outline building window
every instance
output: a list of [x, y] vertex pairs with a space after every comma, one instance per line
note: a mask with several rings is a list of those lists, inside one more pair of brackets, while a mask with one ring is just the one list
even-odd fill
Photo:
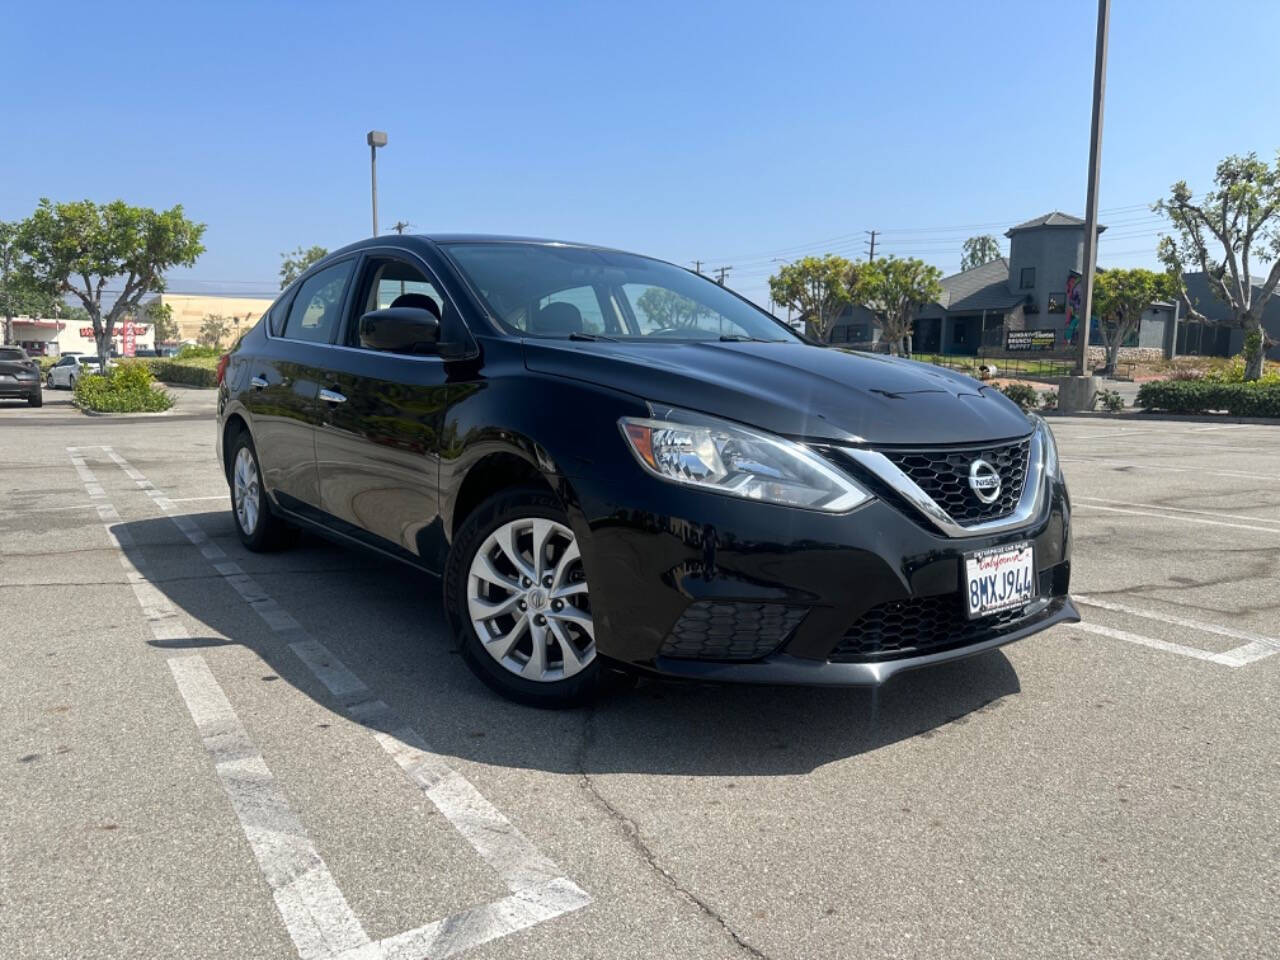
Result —
[[1052, 314], [1060, 314], [1065, 313], [1066, 297], [1064, 292], [1049, 294], [1047, 306], [1047, 313]]
[[1035, 267], [1023, 267], [1020, 272], [1020, 289], [1033, 289], [1035, 286]]

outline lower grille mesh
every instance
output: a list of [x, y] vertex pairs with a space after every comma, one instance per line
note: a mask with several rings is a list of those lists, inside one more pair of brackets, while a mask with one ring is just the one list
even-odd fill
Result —
[[993, 636], [1024, 617], [1023, 609], [1008, 610], [973, 620], [968, 619], [963, 597], [958, 593], [920, 597], [884, 603], [870, 609], [848, 630], [828, 658], [832, 662], [863, 662], [925, 654], [978, 642]]
[[807, 607], [766, 603], [698, 601], [690, 605], [671, 630], [660, 651], [663, 656], [688, 659], [744, 661], [761, 658], [776, 649], [790, 634], [804, 617]]

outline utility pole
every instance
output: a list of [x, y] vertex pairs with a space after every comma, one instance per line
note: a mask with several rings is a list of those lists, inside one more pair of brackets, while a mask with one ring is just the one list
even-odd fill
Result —
[[724, 286], [726, 275], [734, 268], [731, 266], [723, 266], [716, 268], [717, 276], [716, 281], [719, 285]]
[[864, 240], [864, 245], [869, 246], [869, 253], [868, 258], [869, 262], [874, 262], [875, 257], [876, 239], [881, 232], [874, 230], [864, 231], [869, 237], [869, 242]]
[[[1079, 377], [1089, 374], [1087, 358], [1091, 327], [1093, 290], [1096, 270], [1097, 213], [1106, 69], [1108, 46], [1110, 0], [1099, 0], [1095, 60], [1090, 148], [1083, 257], [1084, 291], [1082, 302], [1083, 314], [1077, 327], [1080, 342], [1076, 373]], [[1085, 399], [1085, 406], [1091, 406], [1092, 397]]]
[[699, 260], [692, 261], [695, 271], [698, 275], [702, 275], [701, 266], [702, 268], [703, 261]]
[[397, 234], [402, 235], [406, 229], [413, 225], [403, 220], [397, 222], [391, 227]]
[[376, 166], [376, 152], [378, 148], [387, 145], [387, 134], [382, 131], [370, 130], [367, 135], [367, 142], [370, 148], [371, 158], [371, 187], [373, 236], [378, 236], [377, 189]]

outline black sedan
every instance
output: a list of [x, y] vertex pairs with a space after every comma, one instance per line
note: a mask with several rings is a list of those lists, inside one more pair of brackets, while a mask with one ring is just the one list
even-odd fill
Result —
[[585, 698], [612, 667], [728, 682], [875, 685], [899, 671], [977, 653], [1078, 617], [1069, 597], [1070, 508], [1052, 434], [992, 388], [938, 367], [816, 345], [718, 284], [662, 261], [596, 247], [511, 237], [382, 236], [338, 250], [295, 281], [219, 366], [219, 446], [240, 538], [255, 551], [282, 546], [300, 526], [403, 561], [442, 579], [446, 612], [471, 668], [491, 687], [522, 702], [558, 706]]
[[38, 407], [42, 406], [42, 390], [39, 362], [30, 358], [21, 346], [3, 345], [0, 349], [0, 399], [18, 399], [25, 400], [29, 406]]

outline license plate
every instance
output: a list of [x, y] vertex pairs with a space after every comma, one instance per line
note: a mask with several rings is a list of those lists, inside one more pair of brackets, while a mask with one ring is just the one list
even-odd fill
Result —
[[965, 555], [967, 613], [971, 619], [1022, 606], [1035, 598], [1036, 578], [1033, 547], [1029, 542]]

